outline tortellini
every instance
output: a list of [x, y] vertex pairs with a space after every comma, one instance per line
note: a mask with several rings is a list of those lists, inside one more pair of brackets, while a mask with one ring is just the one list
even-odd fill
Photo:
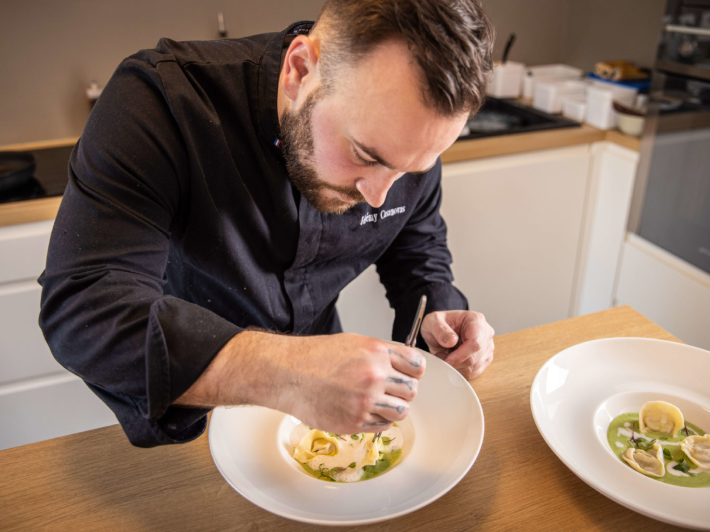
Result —
[[322, 431], [318, 430], [311, 430], [301, 439], [294, 452], [294, 458], [298, 461], [304, 463], [312, 459], [318, 455], [331, 456], [335, 456], [339, 451], [339, 443], [337, 438], [333, 437]]
[[681, 443], [680, 446], [682, 450], [688, 458], [702, 470], [710, 470], [710, 433], [703, 436], [695, 435], [686, 437]]
[[642, 406], [639, 413], [639, 426], [640, 432], [645, 434], [649, 430], [671, 435], [673, 438], [684, 427], [684, 418], [682, 412], [676, 406], [664, 401], [649, 401]]
[[382, 450], [382, 440], [377, 438], [377, 441], [373, 442], [370, 434], [366, 434], [366, 446], [367, 452], [361, 464], [361, 468], [368, 465], [375, 465], [379, 458], [379, 454]]
[[665, 469], [663, 457], [663, 450], [660, 444], [656, 442], [649, 451], [640, 450], [633, 447], [628, 447], [622, 455], [628, 464], [637, 471], [645, 475], [658, 477], [662, 477], [665, 473]]

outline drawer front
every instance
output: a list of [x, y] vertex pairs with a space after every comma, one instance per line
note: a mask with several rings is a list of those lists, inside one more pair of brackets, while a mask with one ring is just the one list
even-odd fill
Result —
[[46, 261], [47, 250], [53, 224], [53, 220], [38, 222], [0, 228], [0, 284], [21, 280], [36, 279], [44, 269]]
[[0, 450], [106, 426], [118, 423], [115, 416], [109, 408], [87, 388], [81, 379], [66, 373], [21, 383], [0, 386]]
[[64, 371], [51, 354], [38, 324], [41, 288], [34, 280], [0, 286], [0, 384], [13, 381]]

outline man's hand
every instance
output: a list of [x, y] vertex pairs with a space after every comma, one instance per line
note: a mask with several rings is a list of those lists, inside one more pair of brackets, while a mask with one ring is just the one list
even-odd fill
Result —
[[448, 363], [462, 374], [467, 380], [471, 380], [479, 376], [492, 361], [494, 354], [494, 343], [493, 338], [495, 331], [487, 322], [483, 314], [470, 311], [436, 311], [425, 316], [422, 324], [421, 333], [431, 352]]
[[407, 416], [410, 402], [417, 394], [419, 380], [425, 372], [426, 359], [414, 349], [350, 333], [322, 336], [298, 337], [246, 331], [235, 336], [219, 353], [191, 388], [175, 402], [180, 405], [207, 406], [246, 404], [261, 405], [291, 414], [309, 426], [342, 434], [384, 431]]

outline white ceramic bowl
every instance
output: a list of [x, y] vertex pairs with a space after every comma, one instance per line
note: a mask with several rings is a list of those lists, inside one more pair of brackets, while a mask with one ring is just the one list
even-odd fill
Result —
[[630, 136], [641, 137], [643, 130], [645, 119], [646, 118], [624, 113], [618, 113], [618, 127], [620, 131]]
[[537, 427], [548, 445], [567, 467], [589, 485], [613, 500], [637, 512], [667, 523], [702, 530], [710, 530], [710, 488], [687, 488], [661, 483], [638, 473], [620, 461], [609, 447], [606, 436], [609, 424], [613, 418], [623, 413], [638, 412], [643, 403], [650, 400], [665, 400], [678, 406], [686, 418], [705, 431], [710, 431], [710, 352], [680, 343], [641, 338], [612, 338], [581, 343], [562, 351], [546, 362], [535, 377], [531, 390], [531, 409]]
[[293, 458], [288, 436], [296, 423], [290, 415], [260, 407], [217, 408], [212, 415], [209, 430], [209, 442], [212, 456], [221, 474], [234, 489], [251, 502], [277, 515], [303, 522], [326, 525], [353, 525], [383, 521], [412, 512], [436, 500], [456, 485], [472, 466], [481, 448], [484, 432], [484, 420], [480, 402], [468, 382], [452, 367], [432, 355], [423, 352], [427, 359], [427, 370], [420, 382], [418, 395], [412, 403], [408, 418], [400, 424], [405, 438], [402, 457], [392, 470], [371, 480], [347, 484], [321, 481], [307, 475]]

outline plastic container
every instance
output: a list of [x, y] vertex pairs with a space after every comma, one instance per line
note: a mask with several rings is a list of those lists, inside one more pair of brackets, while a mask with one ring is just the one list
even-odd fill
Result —
[[563, 81], [540, 81], [535, 84], [533, 100], [532, 106], [537, 109], [552, 114], [558, 114], [562, 112], [562, 103], [564, 99], [570, 99], [578, 97], [584, 97], [588, 86], [587, 82], [579, 80], [565, 80]]
[[493, 71], [489, 77], [486, 89], [486, 94], [499, 98], [517, 98], [520, 96], [521, 86], [525, 65], [521, 63], [509, 61], [504, 64], [495, 64]]
[[583, 71], [577, 68], [562, 64], [553, 64], [549, 65], [543, 65], [528, 67], [525, 72], [522, 89], [522, 97], [528, 100], [532, 100], [534, 95], [534, 86], [537, 81], [549, 81], [576, 80], [581, 79], [583, 75]]
[[581, 123], [585, 121], [587, 110], [587, 97], [578, 96], [573, 98], [567, 98], [563, 100], [563, 108], [562, 112], [563, 116]]
[[599, 129], [606, 130], [616, 127], [618, 123], [617, 113], [613, 108], [613, 103], [615, 100], [628, 106], [633, 107], [635, 103], [638, 91], [637, 89], [608, 82], [594, 81], [587, 91], [587, 113], [586, 122], [591, 125]]

